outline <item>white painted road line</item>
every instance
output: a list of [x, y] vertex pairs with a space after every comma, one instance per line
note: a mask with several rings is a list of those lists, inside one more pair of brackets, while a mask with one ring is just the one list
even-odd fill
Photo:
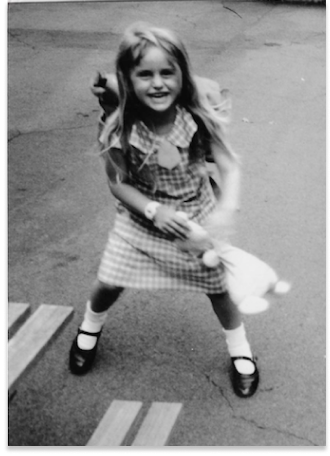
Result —
[[178, 403], [154, 402], [151, 406], [148, 413], [143, 422], [139, 431], [132, 444], [132, 446], [165, 446], [169, 439], [175, 423], [182, 408], [182, 404]]
[[132, 425], [140, 412], [142, 406], [142, 402], [134, 401], [119, 401], [115, 400], [111, 404], [86, 446], [121, 446], [125, 439]]
[[39, 356], [44, 352], [46, 348], [55, 337], [60, 330], [73, 314], [73, 308], [69, 307], [41, 304], [36, 311], [17, 332], [8, 343], [8, 392], [10, 393], [27, 369], [31, 367], [36, 361]]
[[29, 315], [30, 311], [30, 304], [25, 304], [18, 302], [9, 302], [7, 309], [7, 324], [8, 338], [10, 339], [20, 326], [25, 322]]

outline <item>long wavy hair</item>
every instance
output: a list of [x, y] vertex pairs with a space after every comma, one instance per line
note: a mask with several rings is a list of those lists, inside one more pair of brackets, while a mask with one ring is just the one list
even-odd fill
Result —
[[193, 78], [189, 56], [183, 43], [179, 37], [168, 29], [155, 27], [145, 23], [139, 22], [130, 26], [124, 33], [116, 59], [116, 73], [119, 90], [119, 104], [117, 109], [107, 120], [102, 133], [103, 151], [111, 149], [111, 138], [114, 132], [118, 135], [122, 148], [125, 153], [130, 151], [129, 138], [133, 124], [138, 120], [138, 116], [140, 103], [135, 95], [130, 76], [132, 70], [138, 65], [148, 49], [152, 46], [156, 46], [166, 52], [170, 59], [174, 59], [182, 72], [182, 89], [177, 101], [179, 105], [185, 108], [191, 114], [198, 126], [198, 132], [194, 137], [189, 151], [191, 160], [198, 160], [209, 147], [211, 141], [214, 141], [222, 147], [223, 151], [236, 160], [235, 154], [225, 139], [225, 122], [215, 112], [200, 96]]

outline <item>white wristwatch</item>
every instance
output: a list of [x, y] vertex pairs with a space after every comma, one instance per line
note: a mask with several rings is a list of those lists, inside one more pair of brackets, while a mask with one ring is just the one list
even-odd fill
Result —
[[162, 205], [158, 202], [152, 201], [148, 203], [145, 208], [145, 214], [146, 218], [152, 221], [154, 218], [156, 214], [158, 207]]

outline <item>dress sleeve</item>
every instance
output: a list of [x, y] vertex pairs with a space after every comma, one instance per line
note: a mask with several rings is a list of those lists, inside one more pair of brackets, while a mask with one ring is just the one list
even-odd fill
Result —
[[219, 83], [213, 80], [203, 77], [195, 76], [195, 81], [200, 98], [205, 104], [212, 108], [217, 116], [226, 124], [230, 123], [231, 118], [231, 114], [232, 104], [230, 95], [229, 90], [225, 89], [221, 89]]

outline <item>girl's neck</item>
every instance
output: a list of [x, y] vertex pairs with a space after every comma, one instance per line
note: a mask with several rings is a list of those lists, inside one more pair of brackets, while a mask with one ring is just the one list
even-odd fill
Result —
[[141, 119], [145, 124], [148, 128], [156, 134], [161, 136], [169, 133], [173, 126], [176, 118], [176, 114], [177, 112], [175, 105], [165, 112], [157, 112], [142, 108], [140, 112]]

